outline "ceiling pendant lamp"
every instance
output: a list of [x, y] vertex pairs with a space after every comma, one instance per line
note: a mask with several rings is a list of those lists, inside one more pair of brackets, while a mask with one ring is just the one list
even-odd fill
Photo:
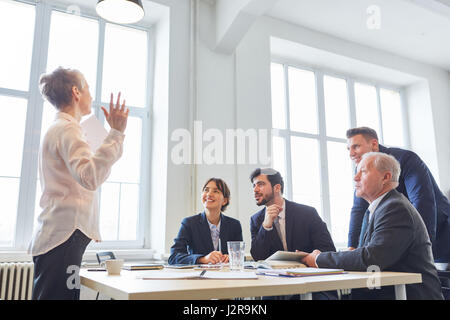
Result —
[[141, 0], [99, 0], [96, 6], [96, 13], [104, 19], [114, 23], [127, 24], [134, 23], [140, 21], [144, 16], [144, 11], [143, 6]]

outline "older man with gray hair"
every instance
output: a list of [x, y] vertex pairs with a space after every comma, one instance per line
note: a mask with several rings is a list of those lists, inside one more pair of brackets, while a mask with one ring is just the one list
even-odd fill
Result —
[[[358, 165], [357, 172], [354, 178], [355, 183], [356, 195], [365, 199], [370, 204], [365, 214], [358, 248], [352, 251], [336, 252], [322, 252], [315, 250], [304, 258], [303, 262], [311, 267], [330, 268], [341, 268], [348, 271], [367, 271], [369, 267], [376, 266], [382, 271], [389, 271], [421, 273], [423, 283], [406, 285], [407, 299], [443, 299], [439, 280], [435, 266], [434, 266], [430, 240], [423, 221], [418, 212], [405, 196], [395, 190], [400, 173], [400, 165], [394, 157], [383, 153], [375, 152], [365, 153]], [[378, 290], [360, 289], [352, 290], [352, 297], [358, 299], [394, 299], [394, 290], [392, 286], [382, 288]]]

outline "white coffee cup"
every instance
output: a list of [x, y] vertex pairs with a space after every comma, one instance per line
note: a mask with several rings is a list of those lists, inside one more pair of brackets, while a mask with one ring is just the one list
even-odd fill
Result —
[[108, 275], [120, 275], [121, 269], [123, 265], [124, 261], [123, 259], [110, 259], [105, 261], [106, 268], [108, 273]]

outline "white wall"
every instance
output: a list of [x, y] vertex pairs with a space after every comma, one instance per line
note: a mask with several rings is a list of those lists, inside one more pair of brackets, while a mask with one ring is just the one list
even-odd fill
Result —
[[440, 70], [429, 74], [427, 78], [429, 82], [433, 124], [434, 124], [434, 130], [437, 158], [438, 178], [439, 178], [438, 182], [441, 188], [448, 197], [450, 197], [450, 73]]
[[190, 45], [189, 27], [190, 23], [190, 1], [166, 0], [157, 0], [155, 1], [170, 8], [170, 14], [160, 20], [155, 29], [156, 50], [155, 55], [155, 77], [153, 102], [152, 159], [151, 183], [149, 196], [151, 206], [150, 239], [146, 244], [162, 253], [167, 252], [172, 244], [174, 236], [177, 232], [182, 219], [190, 209], [192, 200], [189, 190], [191, 182], [189, 166], [181, 165], [174, 165], [170, 160], [171, 141], [170, 136], [173, 131], [178, 128], [189, 128], [190, 118]]
[[146, 239], [146, 244], [156, 250], [163, 252], [166, 222], [167, 201], [166, 192], [161, 192], [167, 189], [167, 173], [168, 161], [167, 157], [160, 157], [168, 154], [168, 137], [169, 133], [168, 128], [169, 104], [169, 59], [170, 45], [169, 41], [170, 31], [170, 9], [167, 13], [155, 26], [153, 35], [155, 44], [154, 59], [154, 68], [155, 81], [153, 87], [152, 120], [151, 135], [150, 137], [151, 141], [152, 155], [149, 191], [150, 191], [150, 200], [149, 202], [151, 213], [149, 225], [150, 229]]

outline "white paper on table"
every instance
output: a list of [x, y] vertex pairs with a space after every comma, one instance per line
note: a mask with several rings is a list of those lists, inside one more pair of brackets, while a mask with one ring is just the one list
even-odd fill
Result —
[[217, 271], [209, 271], [187, 272], [162, 272], [159, 270], [157, 271], [153, 271], [147, 272], [143, 275], [140, 275], [135, 278], [140, 279], [147, 280], [158, 279], [259, 279], [255, 272], [227, 271], [229, 272]]
[[95, 115], [93, 115], [87, 119], [80, 124], [85, 134], [88, 143], [92, 151], [94, 152], [102, 145], [104, 140], [108, 134], [102, 123], [97, 119]]

